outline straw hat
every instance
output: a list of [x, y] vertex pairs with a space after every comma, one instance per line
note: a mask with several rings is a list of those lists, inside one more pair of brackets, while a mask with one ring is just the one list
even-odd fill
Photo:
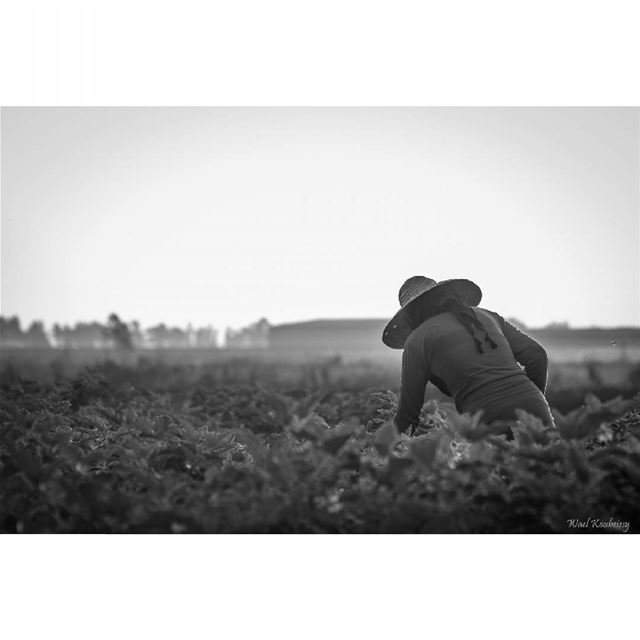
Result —
[[464, 301], [471, 306], [477, 306], [482, 298], [482, 293], [479, 287], [472, 281], [465, 279], [451, 279], [438, 282], [424, 276], [413, 276], [405, 281], [399, 291], [399, 300], [401, 308], [388, 323], [383, 331], [382, 340], [385, 345], [395, 349], [402, 349], [413, 329], [409, 323], [405, 310], [407, 305], [423, 295], [432, 293], [434, 291], [441, 291], [448, 289], [459, 294]]

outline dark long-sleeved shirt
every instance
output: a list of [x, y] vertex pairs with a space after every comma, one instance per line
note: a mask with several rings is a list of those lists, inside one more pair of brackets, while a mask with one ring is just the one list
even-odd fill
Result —
[[[509, 323], [497, 313], [481, 308], [473, 308], [478, 318], [497, 345], [496, 349], [483, 340], [483, 354], [479, 353], [472, 337], [452, 313], [446, 312], [428, 318], [413, 331], [406, 342], [403, 354], [400, 399], [395, 421], [399, 430], [404, 431], [411, 425], [418, 425], [427, 382], [431, 382], [447, 395], [452, 397], [458, 411], [472, 413], [480, 409], [484, 409], [484, 419], [488, 422], [515, 417], [514, 408], [522, 408], [548, 422], [552, 421], [548, 405], [544, 397], [547, 375], [547, 354], [541, 345]], [[482, 340], [485, 332], [478, 332], [477, 336]]]

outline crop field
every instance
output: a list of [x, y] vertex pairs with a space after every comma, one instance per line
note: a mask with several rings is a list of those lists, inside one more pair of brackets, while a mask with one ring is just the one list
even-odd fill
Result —
[[5, 366], [0, 393], [0, 530], [4, 532], [231, 533], [524, 532], [601, 533], [635, 532], [640, 524], [640, 397], [633, 385], [635, 370], [628, 370], [625, 385], [607, 386], [583, 376], [592, 386], [551, 386], [548, 395], [555, 410], [556, 428], [548, 428], [524, 413], [515, 422], [491, 429], [478, 416], [458, 415], [445, 398], [430, 393], [415, 438], [397, 434], [391, 421], [397, 400], [390, 376], [369, 365], [340, 365], [328, 373], [324, 365], [292, 364], [285, 377], [276, 365], [226, 364], [224, 370], [154, 362], [129, 366], [112, 362], [94, 366], [74, 375], [36, 382]]
[[[128, 352], [94, 349], [0, 349], [1, 360], [0, 375], [5, 382], [19, 377], [46, 382], [54, 382], [78, 375], [88, 368], [98, 366], [108, 368], [119, 364], [118, 376], [136, 384], [166, 388], [198, 384], [209, 385], [248, 383], [265, 380], [278, 386], [333, 386], [341, 388], [358, 389], [374, 386], [397, 387], [399, 377], [401, 352], [387, 349], [384, 356], [371, 357], [362, 351], [340, 356], [328, 354], [324, 357], [292, 351], [285, 353], [270, 350], [230, 349], [176, 349], [143, 350]], [[640, 351], [637, 358], [589, 359], [586, 351], [576, 351], [574, 360], [549, 359], [549, 385], [553, 391], [599, 389], [605, 393], [632, 388], [640, 389]]]

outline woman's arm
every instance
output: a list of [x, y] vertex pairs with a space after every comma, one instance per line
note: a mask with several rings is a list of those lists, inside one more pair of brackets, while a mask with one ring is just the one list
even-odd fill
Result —
[[429, 369], [424, 354], [415, 344], [407, 344], [403, 352], [400, 396], [398, 408], [394, 420], [399, 431], [403, 432], [412, 425], [417, 425], [420, 419], [420, 415], [424, 401], [425, 390], [429, 375]]
[[517, 361], [524, 366], [525, 372], [528, 378], [544, 393], [546, 387], [548, 368], [548, 358], [544, 347], [532, 338], [519, 330], [501, 316], [495, 312], [487, 310], [490, 313], [497, 319], [504, 335], [508, 342]]
[[452, 397], [453, 395], [447, 386], [447, 384], [442, 379], [435, 376], [435, 375], [431, 374], [429, 381], [443, 394], [447, 396]]

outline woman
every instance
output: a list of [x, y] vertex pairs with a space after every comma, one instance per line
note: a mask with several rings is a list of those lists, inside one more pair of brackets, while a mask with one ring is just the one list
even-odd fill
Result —
[[445, 394], [453, 398], [457, 410], [462, 413], [473, 413], [482, 408], [484, 421], [488, 423], [516, 419], [515, 409], [519, 408], [538, 417], [546, 424], [553, 425], [553, 418], [544, 394], [547, 376], [547, 354], [541, 345], [517, 329], [497, 313], [477, 307], [482, 297], [481, 289], [468, 279], [455, 279], [438, 282], [423, 276], [415, 276], [404, 282], [399, 293], [400, 309], [386, 326], [381, 340], [390, 348], [403, 348], [400, 400], [395, 419], [399, 431], [404, 432], [411, 426], [412, 435], [420, 419], [426, 384], [430, 381]]

